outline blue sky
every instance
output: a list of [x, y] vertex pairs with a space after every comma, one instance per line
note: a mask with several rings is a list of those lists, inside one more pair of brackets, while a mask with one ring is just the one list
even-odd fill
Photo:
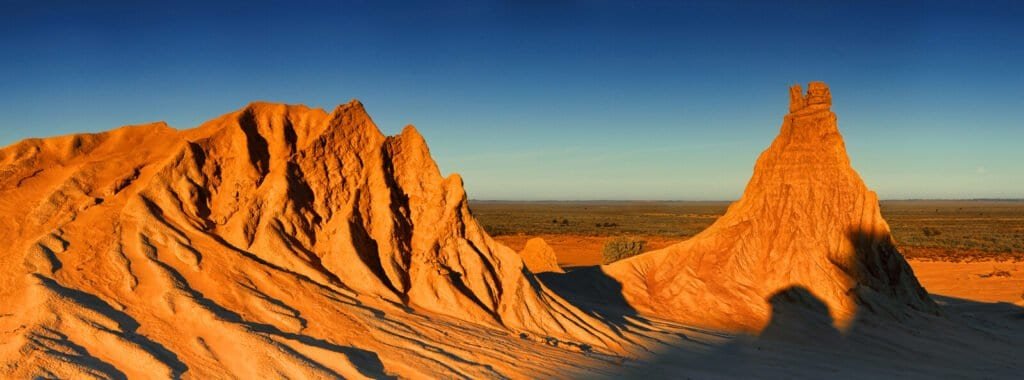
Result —
[[406, 124], [415, 124], [427, 139], [442, 171], [462, 173], [472, 199], [657, 199], [716, 200], [737, 198], [750, 176], [754, 161], [775, 135], [787, 109], [789, 84], [820, 80], [829, 82], [851, 159], [868, 184], [884, 198], [1024, 198], [1024, 7], [1012, 1], [970, 2], [867, 2], [577, 1], [473, 1], [436, 3], [361, 1], [326, 3], [267, 2], [154, 4], [3, 1], [0, 14], [0, 146], [28, 137], [104, 130], [123, 125], [163, 120], [182, 130], [260, 99], [328, 108], [358, 97], [385, 133], [395, 134]]

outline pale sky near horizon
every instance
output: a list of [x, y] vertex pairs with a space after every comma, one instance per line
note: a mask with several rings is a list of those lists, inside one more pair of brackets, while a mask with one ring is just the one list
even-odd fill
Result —
[[779, 2], [461, 1], [437, 3], [358, 1], [302, 4], [266, 1], [209, 4], [184, 2], [158, 4], [51, 2], [45, 4], [19, 0], [0, 3], [0, 147], [27, 138], [112, 129], [117, 126], [163, 120], [182, 130], [259, 100], [304, 104], [329, 109], [357, 97], [385, 133], [395, 134], [406, 124], [416, 124], [444, 173], [462, 173], [471, 199], [574, 200], [599, 199], [733, 200], [742, 192], [757, 156], [774, 138], [788, 107], [788, 85], [818, 80], [828, 82], [853, 166], [882, 198], [1024, 198], [1024, 6], [1012, 1], [849, 2]]

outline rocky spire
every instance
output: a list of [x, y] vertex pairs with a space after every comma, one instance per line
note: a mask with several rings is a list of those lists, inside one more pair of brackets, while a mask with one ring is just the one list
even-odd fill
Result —
[[814, 109], [829, 109], [832, 103], [831, 94], [828, 86], [823, 82], [817, 81], [815, 82], [810, 82], [808, 86], [808, 93], [803, 94], [801, 85], [797, 84], [790, 87], [790, 113], [796, 112], [804, 109], [810, 106], [818, 106]]
[[790, 88], [791, 104], [777, 138], [759, 158], [743, 195], [711, 227], [689, 240], [671, 247], [622, 261], [605, 268], [607, 273], [622, 283], [624, 296], [635, 308], [690, 323], [728, 328], [757, 331], [764, 327], [771, 315], [769, 299], [780, 292], [796, 287], [805, 289], [828, 306], [837, 327], [846, 327], [859, 313], [875, 313], [899, 318], [914, 310], [936, 313], [937, 308], [914, 276], [911, 269], [897, 250], [879, 208], [877, 196], [867, 188], [850, 164], [831, 104], [830, 90], [823, 82], [812, 82], [805, 96], [798, 85]]

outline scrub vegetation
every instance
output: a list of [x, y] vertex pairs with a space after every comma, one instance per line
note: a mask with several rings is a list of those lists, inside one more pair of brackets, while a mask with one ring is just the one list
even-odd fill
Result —
[[[699, 233], [725, 212], [730, 202], [635, 201], [536, 202], [471, 201], [471, 209], [491, 235], [556, 235], [668, 237], [684, 239]], [[909, 258], [952, 260], [1005, 259], [1024, 259], [1024, 201], [973, 200], [969, 201], [882, 201], [882, 211], [903, 254]]]

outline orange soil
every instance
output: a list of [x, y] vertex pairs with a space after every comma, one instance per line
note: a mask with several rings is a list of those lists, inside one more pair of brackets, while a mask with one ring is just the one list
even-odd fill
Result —
[[[524, 248], [527, 241], [534, 237], [543, 238], [556, 252], [559, 265], [565, 268], [600, 265], [602, 258], [602, 250], [606, 242], [613, 238], [609, 236], [561, 235], [544, 234], [535, 236], [529, 235], [509, 235], [493, 237], [498, 241], [518, 252]], [[644, 252], [660, 249], [681, 241], [680, 239], [670, 238], [659, 236], [644, 236], [640, 238], [646, 241]]]
[[1021, 303], [1024, 290], [1024, 262], [977, 261], [973, 262], [952, 262], [909, 260], [917, 278], [930, 293], [983, 302], [998, 302]]
[[[998, 302], [1021, 303], [1024, 290], [1024, 262], [1006, 262], [992, 261], [956, 262], [921, 260], [908, 260], [918, 279], [929, 293], [983, 302]], [[601, 252], [603, 246], [610, 237], [598, 236], [564, 235], [509, 235], [496, 237], [498, 241], [518, 251], [524, 247], [526, 241], [534, 237], [541, 237], [555, 250], [560, 265], [565, 268], [600, 265], [602, 257]], [[656, 236], [640, 237], [648, 242], [645, 251], [656, 250], [678, 242], [680, 240]], [[1004, 271], [1009, 275], [992, 275], [1000, 271]]]

